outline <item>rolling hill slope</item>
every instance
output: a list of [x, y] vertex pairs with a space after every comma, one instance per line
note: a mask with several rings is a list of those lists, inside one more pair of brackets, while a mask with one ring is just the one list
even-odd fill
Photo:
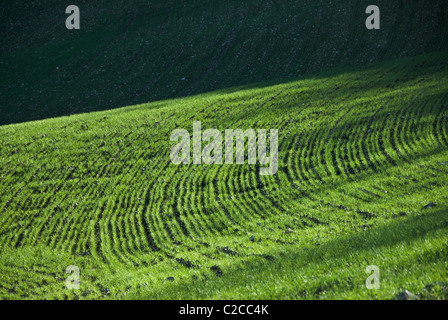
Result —
[[200, 0], [182, 2], [173, 0], [154, 1], [134, 0], [96, 1], [80, 0], [76, 2], [81, 11], [81, 30], [66, 30], [65, 25], [67, 3], [55, 0], [17, 1], [6, 0], [0, 8], [0, 124], [7, 124], [85, 112], [96, 111], [176, 97], [180, 97], [263, 81], [298, 77], [343, 66], [362, 66], [372, 63], [448, 49], [448, 2], [443, 0], [375, 1], [381, 10], [381, 30], [368, 31], [365, 27], [365, 9], [371, 2], [358, 0], [294, 1], [290, 0], [274, 1], [235, 1]]
[[[371, 298], [390, 299], [405, 288], [424, 298], [447, 298], [448, 258], [448, 51], [371, 65], [367, 68], [350, 68], [284, 82], [258, 84], [116, 109], [0, 127], [0, 296], [4, 298], [172, 298]], [[279, 171], [273, 176], [259, 176], [259, 165], [175, 165], [170, 162], [170, 133], [178, 127], [192, 132], [193, 121], [201, 121], [203, 129], [279, 129]], [[80, 266], [81, 291], [71, 291], [65, 288], [65, 268], [70, 265]], [[381, 271], [381, 290], [366, 290], [367, 265], [377, 265]]]

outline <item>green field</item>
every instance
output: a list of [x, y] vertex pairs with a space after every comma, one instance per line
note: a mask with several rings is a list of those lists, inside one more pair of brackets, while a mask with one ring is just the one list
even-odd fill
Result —
[[[436, 0], [433, 8], [418, 11], [425, 1], [384, 3], [384, 30], [365, 39], [364, 4], [356, 1], [332, 1], [323, 8], [313, 1], [291, 2], [225, 2], [203, 1], [193, 8], [167, 1], [156, 5], [150, 16], [142, 1], [118, 2], [97, 14], [94, 25], [87, 19], [83, 33], [70, 37], [56, 27], [45, 34], [42, 26], [35, 28], [35, 37], [27, 38], [22, 25], [5, 40], [1, 55], [0, 199], [0, 299], [394, 299], [406, 289], [421, 299], [448, 299], [448, 61], [446, 20], [447, 2]], [[279, 129], [279, 165], [277, 175], [261, 176], [259, 164], [229, 165], [176, 165], [170, 162], [170, 133], [180, 127], [192, 133], [194, 121], [201, 121], [203, 129]], [[79, 291], [66, 289], [67, 266], [79, 266], [81, 282]], [[380, 288], [371, 290], [366, 287], [368, 265], [380, 267]], [[186, 63], [194, 49], [186, 49], [176, 56], [181, 41], [202, 47], [197, 52], [199, 60]], [[428, 24], [409, 23], [416, 17], [431, 17], [434, 24], [441, 27], [440, 33], [432, 34]], [[308, 35], [292, 47], [282, 36], [286, 30]], [[331, 22], [318, 32], [320, 40], [306, 31], [328, 18]], [[18, 6], [8, 5], [1, 15], [19, 15]], [[280, 38], [277, 43], [264, 42], [271, 29]], [[297, 19], [288, 24], [281, 20], [293, 13], [297, 8]], [[136, 12], [124, 33], [123, 17]], [[77, 56], [71, 48], [84, 43], [84, 52]], [[102, 5], [87, 5], [87, 17]], [[347, 13], [332, 21], [329, 16], [338, 10]], [[119, 12], [109, 34], [107, 23]], [[262, 51], [267, 51], [267, 60], [256, 62]], [[195, 31], [202, 16], [207, 26]], [[29, 2], [41, 15], [45, 11], [33, 2]], [[150, 38], [148, 47], [135, 43]], [[43, 56], [46, 63], [29, 58]], [[103, 63], [112, 65], [102, 74]], [[139, 96], [133, 96], [143, 88], [147, 91]], [[398, 8], [400, 14], [386, 16]], [[257, 34], [251, 23], [261, 28]], [[88, 68], [80, 72], [86, 59]], [[365, 40], [355, 43], [356, 35]], [[340, 30], [334, 26], [346, 22]]]
[[366, 8], [372, 2], [361, 0], [263, 0], [186, 0], [76, 0], [81, 12], [81, 30], [72, 31], [65, 29], [65, 9], [68, 4], [59, 0], [3, 0], [0, 9], [0, 124], [16, 123], [83, 112], [103, 110], [170, 98], [180, 97], [259, 82], [295, 78], [339, 67], [358, 66], [448, 49], [448, 2], [444, 0], [402, 0], [396, 1], [378, 0], [374, 3], [381, 8], [381, 30], [370, 31], [365, 28]]

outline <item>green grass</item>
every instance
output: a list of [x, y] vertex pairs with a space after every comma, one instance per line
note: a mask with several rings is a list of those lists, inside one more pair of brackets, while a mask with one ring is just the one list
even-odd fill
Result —
[[364, 66], [372, 63], [448, 49], [448, 2], [444, 0], [402, 0], [396, 1], [378, 0], [374, 3], [381, 9], [381, 30], [370, 31], [365, 28], [366, 8], [372, 2], [355, 0], [300, 0], [265, 1], [251, 0], [199, 0], [189, 1], [167, 0], [104, 0], [98, 1], [80, 0], [76, 2], [81, 12], [81, 30], [66, 30], [65, 25], [67, 3], [54, 0], [5, 0], [0, 8], [0, 93], [0, 124], [16, 123], [78, 113], [96, 111], [177, 97], [182, 97], [214, 90], [266, 81], [300, 77], [347, 66]]
[[[367, 68], [349, 68], [285, 82], [260, 83], [178, 99], [166, 100], [123, 108], [4, 126], [0, 126], [0, 297], [7, 299], [87, 299], [102, 298], [165, 299], [242, 298], [289, 299], [342, 298], [391, 299], [406, 289], [425, 299], [446, 299], [448, 278], [448, 107], [448, 51], [371, 65]], [[193, 121], [202, 121], [202, 128], [279, 129], [279, 170], [276, 176], [259, 176], [259, 165], [175, 165], [170, 163], [170, 134], [176, 127], [192, 131]], [[65, 267], [76, 264], [81, 269], [81, 290], [72, 291], [65, 288]], [[367, 265], [377, 265], [380, 269], [381, 288], [369, 291], [365, 286]], [[218, 277], [210, 268], [216, 265], [223, 271]], [[438, 204], [433, 209], [423, 209], [430, 201]]]

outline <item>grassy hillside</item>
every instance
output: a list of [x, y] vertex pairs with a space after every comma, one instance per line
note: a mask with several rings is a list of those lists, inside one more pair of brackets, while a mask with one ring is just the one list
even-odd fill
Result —
[[81, 11], [81, 30], [66, 30], [65, 25], [65, 8], [71, 3], [52, 0], [39, 1], [5, 0], [0, 8], [0, 124], [15, 123], [77, 113], [102, 110], [170, 98], [179, 97], [256, 82], [298, 77], [342, 66], [361, 66], [372, 63], [448, 49], [448, 2], [444, 0], [430, 1], [423, 0], [401, 1], [378, 0], [374, 3], [381, 8], [381, 30], [369, 31], [365, 28], [365, 9], [371, 2], [355, 0], [330, 0], [235, 1], [202, 0], [188, 1], [164, 0], [152, 1], [134, 0], [96, 1], [80, 0], [76, 2]]
[[[367, 68], [346, 69], [285, 82], [269, 83], [222, 90], [181, 99], [168, 100], [111, 110], [0, 127], [0, 298], [88, 298], [370, 298], [391, 299], [405, 288], [423, 298], [447, 298], [448, 258], [448, 51], [376, 64]], [[170, 162], [170, 133], [176, 128], [192, 129], [193, 121], [201, 121], [203, 128], [279, 129], [279, 171], [275, 176], [259, 176], [259, 165], [175, 165]], [[65, 288], [65, 267], [76, 264], [81, 269], [81, 291], [71, 291]], [[381, 285], [380, 290], [368, 290], [365, 286], [367, 265], [380, 267]]]

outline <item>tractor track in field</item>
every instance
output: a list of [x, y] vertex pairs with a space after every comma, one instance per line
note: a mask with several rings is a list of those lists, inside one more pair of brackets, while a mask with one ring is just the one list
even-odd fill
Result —
[[[359, 85], [338, 82], [337, 90], [331, 78], [310, 82], [309, 89], [301, 84], [288, 84], [270, 89], [264, 95], [255, 90], [247, 94], [225, 95], [212, 99], [188, 101], [176, 108], [162, 105], [162, 112], [155, 108], [139, 109], [140, 115], [129, 118], [99, 117], [90, 121], [73, 121], [41, 135], [6, 132], [3, 139], [7, 138], [0, 184], [8, 188], [1, 192], [0, 247], [26, 248], [44, 246], [97, 261], [109, 269], [119, 264], [129, 269], [146, 267], [166, 261], [178, 268], [205, 271], [211, 263], [218, 265], [224, 256], [238, 263], [253, 256], [264, 257], [262, 252], [254, 254], [271, 243], [282, 245], [296, 245], [302, 241], [302, 235], [327, 227], [340, 220], [350, 228], [364, 230], [383, 218], [412, 214], [408, 207], [416, 204], [399, 204], [396, 208], [388, 206], [394, 199], [415, 189], [435, 194], [447, 187], [442, 180], [448, 173], [443, 160], [428, 163], [412, 174], [399, 174], [400, 165], [413, 165], [428, 155], [437, 155], [447, 149], [446, 94], [434, 94], [434, 87], [416, 86], [407, 91], [385, 86], [394, 83], [394, 76], [387, 80], [381, 76], [378, 80], [358, 84], [367, 92], [378, 92], [377, 96], [366, 100], [362, 89], [353, 94], [350, 89]], [[203, 121], [202, 129], [273, 128], [279, 130], [279, 170], [275, 176], [260, 176], [260, 164], [233, 165], [175, 165], [170, 162], [169, 134], [176, 128], [190, 129], [193, 121]], [[397, 176], [396, 184], [387, 179], [368, 180], [389, 170]], [[227, 245], [214, 241], [222, 237], [231, 237]], [[54, 139], [59, 130], [68, 137]], [[311, 244], [319, 246], [319, 239], [312, 239]]]

